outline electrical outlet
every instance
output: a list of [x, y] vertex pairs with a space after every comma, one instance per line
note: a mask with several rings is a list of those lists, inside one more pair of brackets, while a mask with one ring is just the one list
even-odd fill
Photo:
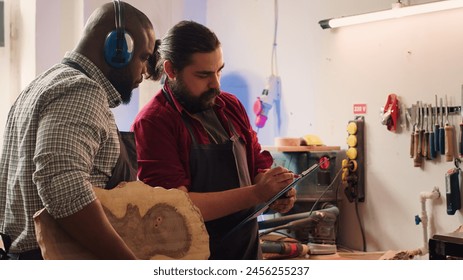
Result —
[[343, 172], [342, 181], [345, 187], [344, 192], [350, 202], [364, 202], [365, 198], [364, 187], [364, 160], [365, 156], [364, 151], [364, 117], [360, 116], [349, 122], [347, 128], [348, 135], [347, 140], [348, 148], [346, 152], [347, 159], [344, 160], [342, 164]]

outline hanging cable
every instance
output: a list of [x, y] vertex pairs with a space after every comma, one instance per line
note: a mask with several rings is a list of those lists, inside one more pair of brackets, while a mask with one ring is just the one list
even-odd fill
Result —
[[279, 116], [280, 107], [279, 109], [280, 87], [280, 79], [278, 75], [277, 54], [277, 46], [278, 24], [278, 0], [274, 0], [274, 32], [272, 49], [271, 56], [271, 74], [268, 81], [266, 86], [263, 91], [260, 97], [258, 97], [254, 104], [253, 109], [256, 116], [255, 124], [257, 128], [256, 130], [258, 134], [260, 129], [264, 126], [267, 120], [270, 109], [275, 105], [275, 108], [277, 116], [277, 122], [278, 132], [281, 124]]
[[278, 25], [278, 0], [274, 0], [274, 36], [272, 49], [271, 62], [271, 74], [275, 76], [278, 76], [277, 54], [277, 45]]
[[360, 216], [358, 206], [358, 201], [355, 201], [355, 208], [356, 216], [359, 224], [360, 232], [361, 230], [362, 243], [363, 251], [366, 252], [367, 250], [366, 239], [364, 230], [362, 222]]

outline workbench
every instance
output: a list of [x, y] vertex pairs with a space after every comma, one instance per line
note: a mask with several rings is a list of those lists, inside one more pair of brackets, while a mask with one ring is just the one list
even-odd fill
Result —
[[354, 251], [342, 250], [338, 250], [338, 252], [334, 254], [326, 255], [310, 255], [308, 259], [311, 260], [380, 260], [382, 256], [383, 256], [385, 252], [370, 252]]

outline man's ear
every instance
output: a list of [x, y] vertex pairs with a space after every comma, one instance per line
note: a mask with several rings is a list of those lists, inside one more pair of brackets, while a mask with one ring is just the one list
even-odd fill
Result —
[[168, 60], [165, 60], [163, 64], [164, 69], [169, 79], [174, 80], [176, 77], [176, 71], [174, 69], [172, 62]]

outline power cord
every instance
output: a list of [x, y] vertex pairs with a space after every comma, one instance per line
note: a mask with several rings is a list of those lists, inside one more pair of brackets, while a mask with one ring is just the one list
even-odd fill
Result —
[[359, 226], [361, 233], [362, 239], [363, 251], [366, 252], [366, 240], [364, 230], [360, 217], [358, 207], [358, 201], [355, 201], [355, 205], [356, 215], [359, 225]]
[[277, 76], [278, 76], [277, 56], [277, 41], [278, 21], [278, 0], [274, 0], [274, 37], [272, 50], [271, 65], [271, 74]]

